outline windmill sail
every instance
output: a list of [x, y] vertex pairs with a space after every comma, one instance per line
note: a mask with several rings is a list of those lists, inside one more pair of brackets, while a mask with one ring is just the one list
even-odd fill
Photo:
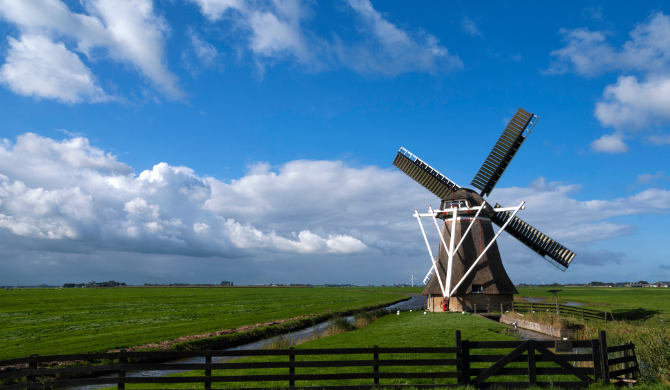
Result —
[[471, 185], [480, 190], [480, 196], [489, 195], [522, 144], [536, 123], [539, 117], [524, 110], [525, 109], [519, 108], [509, 123], [471, 183]]
[[393, 164], [402, 171], [441, 199], [444, 199], [449, 194], [456, 190], [461, 189], [458, 185], [405, 149], [401, 147], [395, 159]]
[[[504, 230], [554, 265], [564, 271], [569, 265], [575, 256], [575, 253], [568, 249], [517, 217], [513, 219]], [[511, 217], [511, 212], [506, 211], [495, 213], [490, 220], [500, 227]], [[501, 208], [501, 205], [496, 204], [494, 208]]]

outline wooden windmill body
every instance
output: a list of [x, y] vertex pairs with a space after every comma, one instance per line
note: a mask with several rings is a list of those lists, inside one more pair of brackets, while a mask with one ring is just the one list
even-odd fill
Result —
[[[494, 208], [484, 200], [483, 196], [488, 196], [537, 121], [538, 117], [520, 108], [512, 119], [475, 177], [471, 184], [482, 192], [461, 187], [402, 147], [393, 164], [441, 199], [441, 206], [437, 211], [429, 207], [428, 213], [421, 214], [416, 211], [414, 215], [418, 221], [433, 264], [423, 282], [427, 284], [422, 294], [428, 296], [428, 311], [474, 311], [477, 304], [480, 308], [491, 307], [499, 308], [501, 304], [509, 304], [518, 292], [504, 268], [496, 240], [504, 230], [554, 265], [563, 270], [567, 268], [576, 254], [518, 218], [515, 214], [525, 208], [524, 201], [516, 207], [506, 208], [496, 204]], [[430, 218], [440, 237], [439, 250], [435, 259], [424, 229], [422, 218]], [[499, 233], [494, 233], [493, 224], [499, 225]]]
[[[495, 242], [485, 254], [473, 271], [463, 282], [457, 290], [450, 294], [448, 307], [450, 311], [474, 311], [476, 305], [481, 310], [488, 306], [498, 308], [502, 304], [509, 306], [513, 300], [513, 294], [519, 293], [505, 271], [497, 244]], [[454, 238], [457, 243], [463, 239], [463, 243], [455, 254], [452, 262], [451, 285], [455, 287], [495, 235], [489, 215], [494, 213], [493, 208], [487, 204], [481, 214], [476, 219], [473, 213], [458, 216]], [[428, 311], [443, 311], [443, 295], [436, 274], [444, 281], [447, 275], [448, 257], [447, 248], [440, 242], [436, 263], [438, 273], [434, 272], [422, 294], [428, 297]], [[476, 192], [463, 188], [455, 191], [450, 199], [444, 199], [440, 209], [444, 209], [445, 204], [466, 202], [471, 207], [482, 206], [483, 200]], [[441, 227], [441, 235], [448, 244], [451, 240], [452, 216], [441, 215], [436, 217], [444, 220]], [[464, 238], [464, 234], [469, 226], [471, 231]]]

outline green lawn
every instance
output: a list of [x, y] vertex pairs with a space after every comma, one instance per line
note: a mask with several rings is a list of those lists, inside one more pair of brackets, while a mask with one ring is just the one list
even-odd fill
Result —
[[99, 288], [95, 289], [26, 289], [0, 290], [0, 360], [27, 356], [34, 353], [42, 355], [103, 351], [118, 347], [128, 347], [231, 328], [236, 328], [276, 320], [329, 312], [336, 312], [393, 302], [406, 297], [394, 294], [335, 288]]

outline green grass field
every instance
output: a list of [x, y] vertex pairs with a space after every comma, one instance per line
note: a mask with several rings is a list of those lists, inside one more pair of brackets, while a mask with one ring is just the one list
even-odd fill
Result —
[[103, 351], [119, 347], [129, 347], [187, 336], [307, 315], [341, 311], [393, 302], [405, 297], [395, 294], [359, 291], [335, 288], [102, 288], [98, 289], [46, 289], [0, 290], [0, 360], [37, 354], [44, 355]]
[[[670, 288], [618, 288], [596, 287], [564, 287], [556, 289], [563, 290], [558, 293], [559, 303], [569, 302], [577, 302], [589, 304], [588, 307], [599, 310], [611, 311], [615, 313], [628, 310], [641, 309], [663, 313], [670, 313]], [[547, 303], [554, 303], [553, 294], [546, 291], [552, 288], [520, 287], [518, 289], [520, 294], [516, 297], [542, 297], [548, 299]]]
[[[353, 331], [314, 340], [298, 345], [295, 349], [304, 349], [372, 347], [376, 345], [380, 347], [415, 347], [420, 346], [451, 347], [455, 346], [455, 330], [462, 330], [462, 338], [481, 341], [504, 340], [516, 340], [504, 334], [505, 326], [473, 315], [434, 313], [415, 312], [404, 312], [399, 315], [392, 314], [382, 317], [367, 327]], [[305, 374], [345, 372], [369, 372], [369, 368], [347, 367], [349, 368], [330, 368], [298, 369], [297, 373]], [[299, 355], [296, 360], [341, 360], [370, 359], [370, 356], [347, 355], [343, 356], [314, 355], [305, 357]], [[383, 379], [380, 385], [388, 384], [451, 383], [455, 383], [455, 379], [443, 379], [407, 380]], [[296, 386], [345, 385], [370, 384], [370, 380], [341, 380], [343, 381], [313, 382], [296, 382]], [[272, 382], [254, 382], [252, 383], [214, 383], [212, 387], [268, 387], [287, 384]], [[443, 371], [443, 367], [383, 367], [382, 372], [401, 372], [406, 371], [419, 372]], [[286, 357], [254, 357], [240, 360], [238, 362], [262, 362], [285, 361]], [[211, 375], [246, 375], [255, 370], [226, 370], [224, 371], [213, 371]], [[180, 385], [171, 385], [166, 388], [202, 388], [203, 384], [191, 383]], [[128, 389], [142, 389], [155, 388], [156, 384], [136, 385], [127, 384]], [[286, 369], [269, 369], [261, 371], [264, 374], [286, 374]], [[182, 376], [201, 376], [203, 371], [192, 371], [175, 375]], [[400, 359], [413, 358], [408, 356], [389, 355], [383, 355], [383, 359]], [[455, 358], [453, 354], [440, 356], [424, 355], [421, 358]]]

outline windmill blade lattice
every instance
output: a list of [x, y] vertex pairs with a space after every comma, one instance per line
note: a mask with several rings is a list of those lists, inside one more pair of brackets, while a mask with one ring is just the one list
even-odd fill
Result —
[[[517, 217], [514, 218], [504, 230], [561, 270], [565, 271], [575, 256], [575, 253], [557, 242]], [[507, 211], [495, 213], [490, 220], [500, 227], [510, 218], [511, 213]], [[495, 208], [501, 208], [504, 207], [496, 203]]]
[[494, 146], [494, 147], [470, 184], [481, 191], [480, 196], [489, 195], [523, 143], [536, 123], [539, 117], [520, 108], [519, 108]]
[[393, 165], [398, 168], [410, 177], [441, 199], [444, 199], [447, 195], [460, 188], [458, 185], [404, 148], [401, 147], [394, 161]]

